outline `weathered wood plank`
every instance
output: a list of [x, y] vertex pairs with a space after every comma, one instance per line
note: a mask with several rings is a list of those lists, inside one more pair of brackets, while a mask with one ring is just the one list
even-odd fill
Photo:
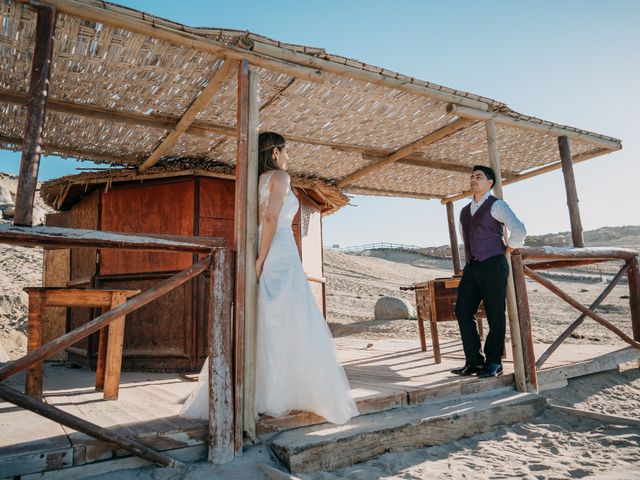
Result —
[[0, 383], [0, 397], [14, 404], [31, 411], [57, 422], [70, 426], [77, 430], [85, 432], [90, 435], [101, 440], [117, 445], [133, 454], [141, 457], [158, 464], [173, 467], [181, 465], [181, 463], [171, 458], [157, 452], [136, 441], [117, 435], [110, 431], [67, 413], [59, 409], [38, 400], [34, 399]]
[[550, 384], [571, 378], [609, 370], [615, 369], [621, 364], [636, 360], [640, 358], [640, 352], [630, 347], [603, 355], [597, 358], [567, 365], [552, 367], [541, 369], [538, 373], [538, 379], [540, 384]]
[[125, 250], [168, 251], [178, 251], [196, 253], [210, 253], [213, 248], [226, 248], [226, 243], [224, 239], [210, 238], [202, 243], [177, 240], [173, 240], [174, 236], [133, 234], [129, 233], [107, 232], [94, 230], [58, 227], [39, 226], [29, 227], [7, 224], [0, 224], [0, 243], [24, 246], [55, 246], [67, 248], [73, 247], [115, 248]]
[[[81, 465], [77, 465], [59, 470], [48, 471], [46, 474], [36, 473], [22, 476], [20, 480], [40, 480], [44, 478], [47, 480], [83, 480], [97, 476], [124, 470], [138, 469], [152, 464], [153, 463], [138, 457], [125, 457]], [[206, 454], [206, 446], [203, 444], [169, 450], [166, 453], [184, 462], [194, 462], [202, 459]]]
[[0, 478], [24, 478], [23, 475], [61, 469], [69, 467], [73, 464], [73, 449], [71, 447], [60, 449], [53, 449], [40, 452], [28, 453], [11, 456], [2, 456], [0, 460]]
[[292, 473], [337, 469], [378, 456], [384, 452], [442, 444], [489, 430], [497, 425], [514, 423], [535, 417], [542, 411], [546, 402], [544, 397], [532, 394], [513, 394], [509, 395], [467, 398], [457, 407], [449, 402], [424, 404], [410, 409], [403, 409], [356, 418], [344, 426], [319, 426], [293, 430], [281, 433], [270, 442], [271, 448]]

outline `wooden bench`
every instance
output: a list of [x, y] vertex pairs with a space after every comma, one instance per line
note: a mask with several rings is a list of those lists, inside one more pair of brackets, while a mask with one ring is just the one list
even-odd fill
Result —
[[[28, 294], [28, 342], [27, 347], [28, 353], [43, 345], [44, 332], [43, 313], [45, 307], [90, 307], [101, 308], [103, 313], [124, 303], [131, 297], [139, 294], [141, 290], [107, 290], [43, 287], [28, 287], [23, 290]], [[108, 400], [118, 399], [122, 357], [125, 322], [126, 317], [122, 316], [100, 331], [96, 372], [96, 391], [103, 391], [103, 399]], [[39, 362], [27, 370], [25, 393], [42, 400], [43, 390], [43, 362]]]
[[[437, 326], [437, 322], [457, 320], [455, 313], [455, 307], [457, 299], [457, 290], [460, 280], [460, 276], [450, 278], [442, 278], [415, 284], [415, 290], [419, 332], [422, 351], [427, 351], [424, 322], [428, 321], [430, 325], [432, 345], [436, 364], [441, 364], [441, 354]], [[479, 333], [481, 338], [483, 337], [483, 330], [481, 318], [486, 317], [482, 303], [476, 315]]]

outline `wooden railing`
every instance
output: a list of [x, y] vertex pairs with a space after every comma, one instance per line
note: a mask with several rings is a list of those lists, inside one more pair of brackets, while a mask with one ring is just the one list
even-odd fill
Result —
[[209, 307], [210, 322], [209, 343], [210, 369], [216, 369], [210, 372], [210, 407], [209, 417], [210, 451], [226, 455], [234, 450], [233, 367], [233, 325], [231, 316], [233, 284], [233, 256], [223, 239], [158, 235], [140, 235], [51, 227], [23, 227], [8, 225], [0, 225], [0, 243], [28, 246], [45, 246], [55, 248], [83, 247], [114, 248], [128, 250], [173, 251], [209, 254], [206, 258], [165, 280], [83, 325], [31, 351], [24, 356], [0, 367], [0, 398], [50, 419], [112, 444], [150, 461], [165, 466], [178, 466], [180, 462], [145, 446], [137, 441], [114, 433], [104, 428], [81, 419], [8, 386], [3, 382], [8, 378], [41, 362], [51, 355], [68, 347], [162, 296], [177, 287], [208, 270], [210, 274]]
[[[520, 326], [527, 390], [538, 391], [537, 372], [562, 343], [589, 317], [614, 333], [632, 347], [640, 350], [640, 269], [637, 252], [627, 249], [595, 248], [522, 248], [511, 256], [518, 314]], [[563, 300], [581, 312], [580, 316], [566, 328], [537, 360], [533, 349], [533, 340], [529, 307], [526, 285], [526, 276], [542, 285]], [[552, 282], [538, 274], [535, 270], [559, 269], [604, 262], [614, 260], [622, 261], [623, 265], [609, 283], [588, 308], [569, 295]], [[626, 274], [628, 281], [632, 337], [594, 311], [610, 293]]]

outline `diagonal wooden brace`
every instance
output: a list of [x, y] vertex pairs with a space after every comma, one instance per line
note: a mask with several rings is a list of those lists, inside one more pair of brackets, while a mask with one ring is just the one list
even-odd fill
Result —
[[617, 327], [570, 296], [564, 292], [550, 281], [545, 279], [526, 266], [524, 266], [524, 270], [525, 274], [539, 283], [544, 286], [559, 297], [586, 315], [592, 318], [600, 324], [614, 333], [634, 348], [640, 349], [640, 342], [634, 340]]

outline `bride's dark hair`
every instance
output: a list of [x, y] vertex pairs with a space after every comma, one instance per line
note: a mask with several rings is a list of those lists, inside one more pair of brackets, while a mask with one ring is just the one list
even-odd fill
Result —
[[273, 151], [276, 147], [280, 153], [285, 148], [285, 140], [283, 136], [274, 132], [264, 132], [259, 135], [258, 144], [258, 160], [259, 174], [261, 174], [271, 170], [276, 170], [280, 169], [276, 161], [273, 157]]

